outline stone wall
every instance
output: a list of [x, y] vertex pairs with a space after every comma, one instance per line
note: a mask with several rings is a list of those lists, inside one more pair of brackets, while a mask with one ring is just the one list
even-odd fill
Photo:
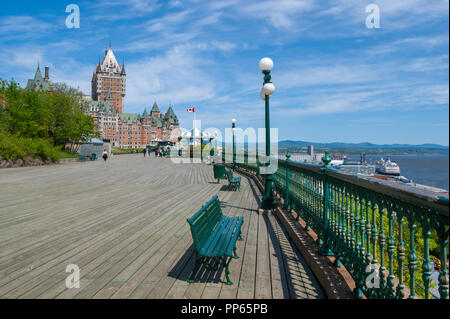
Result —
[[49, 160], [45, 161], [39, 158], [38, 158], [31, 156], [27, 156], [23, 159], [18, 159], [14, 161], [5, 159], [0, 155], [0, 169], [3, 168], [15, 168], [27, 166], [39, 166], [46, 165], [54, 163], [53, 162]]

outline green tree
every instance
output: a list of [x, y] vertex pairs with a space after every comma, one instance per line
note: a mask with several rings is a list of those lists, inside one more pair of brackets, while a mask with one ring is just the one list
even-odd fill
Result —
[[100, 134], [95, 131], [95, 123], [93, 118], [85, 113], [89, 104], [84, 98], [82, 92], [63, 83], [55, 83], [53, 92], [40, 92], [22, 89], [17, 83], [0, 80], [0, 97], [3, 102], [0, 108], [0, 130], [2, 134], [0, 142], [0, 152], [7, 154], [6, 156], [13, 158], [22, 158], [27, 155], [32, 154], [47, 158], [55, 158], [53, 151], [63, 149], [67, 143], [73, 145], [80, 141], [85, 141]]

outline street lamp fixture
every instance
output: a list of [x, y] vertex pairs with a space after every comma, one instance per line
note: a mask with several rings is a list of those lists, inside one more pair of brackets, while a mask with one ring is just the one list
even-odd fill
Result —
[[[271, 59], [266, 57], [260, 60], [259, 65], [261, 70], [264, 75], [264, 80], [263, 87], [261, 92], [261, 96], [265, 101], [265, 116], [266, 138], [266, 153], [267, 161], [264, 165], [266, 168], [268, 170], [270, 166], [270, 158], [271, 154], [270, 145], [270, 114], [269, 103], [270, 97], [275, 91], [275, 87], [271, 81], [271, 77], [270, 73], [273, 68], [274, 64]], [[261, 208], [270, 210], [275, 208], [275, 201], [273, 196], [272, 187], [273, 184], [272, 179], [272, 173], [271, 175], [267, 170], [264, 175], [265, 185], [265, 194], [264, 194]]]

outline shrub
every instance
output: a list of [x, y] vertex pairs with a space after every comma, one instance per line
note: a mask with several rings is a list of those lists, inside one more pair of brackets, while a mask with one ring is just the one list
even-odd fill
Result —
[[44, 160], [50, 160], [55, 161], [59, 159], [59, 148], [53, 146], [51, 142], [48, 140], [38, 138], [34, 138], [18, 137], [3, 131], [4, 132], [0, 131], [0, 155], [5, 159], [14, 161], [18, 159], [23, 159], [27, 156], [32, 155], [39, 157]]

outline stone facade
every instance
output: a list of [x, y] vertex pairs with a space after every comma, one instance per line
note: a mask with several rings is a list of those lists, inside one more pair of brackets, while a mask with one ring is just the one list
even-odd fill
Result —
[[92, 99], [95, 101], [106, 101], [110, 102], [113, 108], [119, 113], [123, 113], [124, 107], [124, 98], [126, 94], [126, 77], [125, 66], [118, 63], [111, 48], [105, 51], [105, 56], [102, 63], [99, 62], [93, 75], [92, 80]]
[[98, 64], [94, 73], [92, 83], [92, 93], [91, 97], [86, 97], [90, 106], [88, 112], [95, 120], [97, 126], [97, 130], [101, 133], [101, 138], [110, 141], [113, 147], [124, 148], [144, 148], [147, 146], [155, 146], [160, 142], [172, 142], [176, 143], [179, 129], [179, 121], [170, 105], [166, 114], [161, 113], [157, 104], [155, 101], [149, 115], [145, 109], [142, 115], [138, 114], [124, 113], [123, 99], [126, 93], [126, 89], [125, 85], [126, 79], [125, 67], [118, 64], [111, 48], [105, 52], [105, 57], [102, 63]]

